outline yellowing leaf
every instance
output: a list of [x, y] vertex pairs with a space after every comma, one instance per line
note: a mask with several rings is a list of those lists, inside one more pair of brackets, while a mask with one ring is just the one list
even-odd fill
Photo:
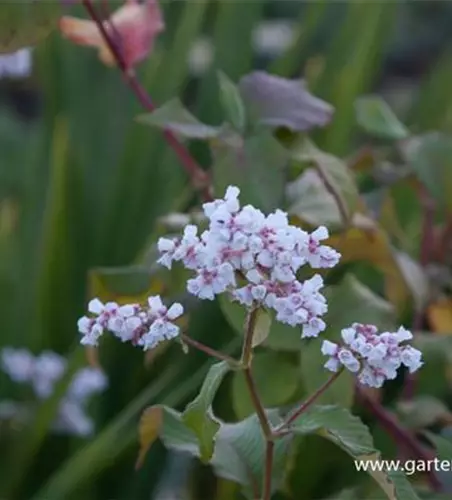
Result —
[[92, 270], [89, 277], [90, 293], [90, 297], [97, 297], [102, 301], [115, 301], [120, 304], [133, 303], [144, 303], [150, 295], [155, 295], [163, 293], [164, 289], [164, 284], [156, 275], [147, 269], [136, 266], [116, 268], [99, 268]]
[[341, 263], [357, 261], [363, 261], [371, 263], [383, 273], [385, 280], [386, 295], [389, 301], [395, 305], [398, 309], [402, 309], [407, 301], [411, 296], [410, 292], [402, 272], [399, 267], [388, 239], [383, 231], [377, 227], [373, 230], [365, 230], [352, 227], [344, 233], [332, 235], [327, 243], [340, 252], [342, 256]]
[[257, 316], [254, 328], [253, 336], [252, 341], [252, 346], [255, 347], [263, 343], [267, 338], [270, 332], [271, 325], [272, 319], [270, 315], [267, 311], [263, 309], [259, 309], [257, 312]]
[[159, 435], [163, 422], [163, 407], [154, 406], [144, 411], [140, 420], [139, 427], [139, 431], [140, 451], [136, 463], [136, 469], [142, 466], [144, 459], [148, 451]]
[[427, 316], [430, 327], [434, 332], [441, 334], [448, 334], [452, 333], [452, 299], [444, 299], [430, 305], [427, 309]]

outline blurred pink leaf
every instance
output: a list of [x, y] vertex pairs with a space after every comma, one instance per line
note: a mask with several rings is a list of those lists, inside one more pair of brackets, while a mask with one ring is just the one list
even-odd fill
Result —
[[[104, 21], [105, 28], [112, 38], [119, 37], [118, 41], [126, 67], [131, 68], [143, 60], [152, 52], [155, 38], [164, 30], [164, 22], [160, 8], [156, 0], [147, 0], [143, 3], [139, 3], [138, 0], [126, 0], [125, 4], [112, 14], [109, 20]], [[60, 29], [63, 36], [79, 45], [98, 47], [100, 60], [108, 66], [115, 66], [117, 62], [94, 21], [80, 19], [64, 15], [60, 20]]]

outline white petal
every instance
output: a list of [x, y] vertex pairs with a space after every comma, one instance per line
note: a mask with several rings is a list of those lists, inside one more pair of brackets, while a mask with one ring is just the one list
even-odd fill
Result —
[[104, 305], [99, 299], [95, 298], [96, 299], [91, 300], [88, 305], [88, 311], [93, 314], [100, 314], [102, 313], [104, 309]]
[[166, 316], [168, 319], [173, 320], [179, 317], [183, 314], [184, 311], [183, 306], [179, 303], [174, 303], [168, 310]]

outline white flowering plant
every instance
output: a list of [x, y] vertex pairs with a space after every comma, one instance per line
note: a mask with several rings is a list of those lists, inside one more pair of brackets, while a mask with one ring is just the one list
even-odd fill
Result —
[[[203, 210], [208, 222], [208, 228], [199, 234], [196, 225], [187, 225], [179, 239], [160, 238], [158, 242], [159, 264], [171, 269], [173, 265], [182, 265], [193, 274], [186, 283], [186, 291], [201, 300], [212, 300], [223, 294], [243, 308], [246, 314], [241, 357], [237, 360], [214, 350], [187, 336], [176, 323], [185, 311], [179, 302], [166, 307], [159, 296], [150, 297], [145, 305], [135, 304], [119, 305], [113, 302], [104, 304], [97, 298], [88, 303], [89, 316], [82, 317], [78, 323], [82, 345], [97, 346], [103, 334], [109, 332], [124, 342], [130, 342], [145, 350], [152, 349], [162, 342], [178, 339], [184, 345], [202, 350], [221, 361], [211, 367], [198, 396], [180, 413], [165, 407], [156, 406], [147, 410], [143, 419], [142, 444], [144, 451], [158, 432], [168, 447], [189, 451], [214, 467], [219, 475], [242, 482], [236, 474], [235, 451], [227, 451], [227, 446], [241, 446], [240, 441], [253, 440], [244, 464], [254, 468], [244, 484], [253, 498], [269, 500], [282, 479], [278, 472], [295, 437], [324, 428], [328, 435], [355, 458], [379, 454], [373, 449], [371, 437], [365, 426], [343, 407], [318, 405], [319, 398], [346, 371], [353, 373], [359, 386], [379, 388], [388, 380], [394, 380], [403, 366], [412, 374], [423, 365], [421, 352], [409, 344], [414, 336], [402, 326], [396, 331], [379, 332], [375, 325], [355, 323], [341, 330], [341, 342], [322, 341], [321, 352], [325, 357], [324, 369], [332, 372], [331, 376], [301, 403], [290, 408], [264, 408], [253, 378], [253, 358], [255, 350], [264, 343], [270, 331], [272, 320], [298, 329], [301, 349], [303, 340], [321, 337], [327, 326], [323, 318], [329, 307], [323, 292], [324, 282], [320, 273], [304, 280], [297, 277], [304, 266], [315, 270], [335, 267], [341, 254], [321, 242], [329, 237], [327, 229], [322, 226], [310, 233], [290, 224], [286, 213], [280, 210], [267, 215], [251, 205], [240, 206], [238, 187], [229, 186], [223, 199], [216, 199], [203, 205]], [[224, 423], [215, 416], [211, 406], [217, 390], [229, 371], [243, 372], [254, 413], [247, 419], [234, 424]], [[393, 480], [376, 477], [377, 482], [388, 481], [389, 498], [398, 498], [398, 490], [410, 488], [405, 478]], [[338, 417], [345, 428], [336, 428]]]
[[[215, 37], [231, 32], [224, 53], [206, 31], [198, 41], [196, 32], [207, 15], [206, 1], [161, 6], [158, 0], [63, 0], [56, 2], [26, 0], [0, 5], [0, 77], [14, 78], [29, 75], [31, 55], [36, 56], [36, 74], [57, 53], [56, 72], [74, 93], [80, 88], [80, 99], [69, 98], [51, 85], [47, 96], [64, 119], [52, 121], [52, 180], [47, 201], [50, 206], [38, 267], [44, 281], [28, 324], [31, 342], [62, 352], [73, 340], [82, 300], [88, 302], [85, 314], [78, 320], [79, 341], [94, 366], [70, 373], [69, 362], [56, 352], [5, 348], [0, 359], [11, 398], [0, 400], [0, 431], [4, 423], [28, 426], [18, 454], [7, 467], [4, 497], [63, 498], [91, 494], [89, 480], [99, 481], [99, 495], [107, 497], [154, 495], [154, 476], [170, 475], [172, 496], [183, 481], [161, 458], [186, 457], [185, 472], [200, 461], [209, 467], [194, 469], [193, 497], [262, 500], [387, 498], [391, 500], [441, 499], [448, 494], [449, 482], [427, 466], [438, 456], [452, 457], [451, 443], [443, 439], [452, 420], [446, 401], [450, 382], [447, 366], [450, 346], [420, 332], [428, 326], [443, 332], [444, 293], [451, 282], [445, 265], [435, 271], [446, 283], [430, 277], [432, 260], [446, 262], [450, 240], [448, 170], [432, 176], [431, 164], [449, 166], [450, 141], [439, 133], [413, 137], [381, 99], [367, 96], [354, 100], [367, 71], [363, 56], [348, 89], [343, 74], [328, 63], [326, 72], [313, 60], [305, 82], [255, 70], [234, 82], [221, 70], [201, 92], [203, 104], [198, 120], [177, 97], [157, 107], [147, 89], [159, 99], [171, 96], [182, 83], [185, 63], [190, 77], [200, 78], [222, 63], [231, 77], [242, 74], [222, 55], [247, 50], [242, 38], [242, 13], [261, 5], [215, 2]], [[47, 478], [31, 479], [42, 448], [53, 456], [54, 436], [47, 449], [46, 432], [80, 437], [75, 452]], [[132, 95], [116, 99], [122, 82], [107, 78], [93, 56], [81, 63], [75, 50], [67, 54], [68, 41], [95, 49], [102, 64], [117, 68]], [[13, 197], [0, 202], [0, 249], [22, 214]], [[420, 473], [410, 482], [403, 473], [380, 468], [381, 458], [417, 459]], [[401, 181], [425, 219], [418, 235], [419, 217], [401, 217], [393, 202], [406, 206], [406, 194], [393, 196]], [[375, 30], [373, 36], [355, 23], [365, 11], [350, 16], [353, 31], [360, 29], [369, 46], [380, 22], [386, 31], [386, 18], [375, 4], [370, 19]], [[115, 460], [140, 441], [137, 475], [131, 475], [128, 458], [125, 477], [115, 473], [125, 464]], [[345, 159], [332, 155], [348, 153], [356, 125], [366, 134], [366, 147]], [[125, 110], [126, 123], [134, 112], [135, 98], [143, 109], [128, 140], [118, 114]], [[96, 415], [89, 409], [89, 399], [107, 387], [107, 372], [111, 387]], [[295, 44], [275, 66], [277, 75], [299, 72], [281, 68], [294, 59]], [[51, 38], [47, 49], [29, 49], [58, 26], [63, 39]], [[330, 96], [341, 112], [308, 90], [327, 98], [322, 85], [331, 78]], [[157, 56], [146, 69], [146, 84], [142, 84], [140, 64], [155, 52]], [[173, 13], [180, 24], [159, 39]], [[13, 307], [7, 314], [26, 319], [27, 307]], [[170, 150], [163, 160], [157, 132], [158, 128]], [[353, 461], [377, 464], [362, 471], [351, 470]], [[437, 225], [432, 197], [444, 209]], [[88, 301], [84, 293], [84, 272], [90, 268]], [[130, 263], [139, 255], [133, 265], [114, 269], [94, 266]], [[216, 494], [203, 489], [213, 473]], [[22, 332], [17, 328], [4, 345], [14, 344]], [[206, 41], [202, 62], [194, 49]], [[195, 108], [190, 87], [182, 96]], [[432, 363], [431, 343], [442, 351]], [[243, 15], [249, 33], [255, 21]], [[167, 451], [151, 446], [159, 438]], [[177, 159], [184, 172], [172, 169]], [[420, 244], [420, 263], [413, 259]], [[97, 477], [108, 468], [109, 478]], [[397, 227], [399, 217], [408, 228]], [[71, 229], [78, 220], [81, 231]]]

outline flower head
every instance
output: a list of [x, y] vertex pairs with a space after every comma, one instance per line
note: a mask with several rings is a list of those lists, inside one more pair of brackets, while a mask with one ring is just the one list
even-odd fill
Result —
[[137, 345], [143, 346], [144, 350], [153, 348], [159, 343], [173, 338], [179, 335], [180, 328], [172, 322], [183, 314], [183, 308], [181, 304], [175, 303], [168, 308], [163, 303], [160, 296], [153, 296], [148, 298], [148, 303], [145, 307], [138, 304], [130, 304], [121, 306], [114, 302], [103, 303], [97, 299], [93, 299], [88, 305], [88, 309], [92, 316], [83, 316], [78, 322], [79, 331], [82, 335], [81, 344], [97, 346], [100, 337], [105, 331], [109, 331], [124, 342], [130, 341]]
[[[164, 21], [157, 0], [145, 0], [142, 4], [137, 0], [126, 0], [123, 6], [113, 13], [109, 20], [104, 21], [105, 29], [114, 41], [118, 43], [122, 57], [127, 68], [131, 68], [143, 60], [152, 52], [155, 38], [164, 30]], [[60, 30], [65, 37], [77, 44], [96, 47], [99, 51], [99, 57], [104, 64], [113, 67], [116, 63], [115, 58], [98, 27], [94, 21], [80, 19], [64, 15], [60, 20]]]
[[171, 269], [173, 262], [180, 262], [195, 274], [187, 283], [187, 291], [201, 299], [213, 300], [218, 294], [226, 293], [246, 307], [259, 306], [275, 309], [277, 320], [292, 326], [302, 326], [302, 337], [315, 337], [325, 328], [325, 324], [320, 318], [327, 310], [326, 300], [321, 293], [323, 281], [319, 274], [301, 283], [297, 278], [297, 273], [302, 266], [309, 265], [314, 268], [332, 267], [338, 262], [340, 255], [333, 249], [319, 243], [328, 237], [328, 230], [322, 226], [311, 234], [289, 224], [287, 214], [279, 209], [267, 216], [249, 204], [241, 208], [238, 197], [240, 192], [236, 186], [229, 186], [223, 199], [218, 199], [203, 205], [204, 213], [210, 223], [208, 229], [199, 235], [197, 227], [192, 225], [186, 227], [181, 239], [161, 238], [158, 243], [160, 255], [159, 263]]
[[354, 373], [358, 373], [358, 381], [363, 385], [380, 388], [385, 381], [395, 379], [397, 375], [397, 370], [404, 365], [412, 374], [423, 365], [421, 352], [409, 345], [401, 343], [412, 339], [412, 333], [401, 327], [395, 333], [385, 332], [379, 334], [375, 326], [355, 323], [351, 327], [341, 330], [342, 341], [341, 345], [325, 340], [322, 345], [322, 354], [329, 357], [325, 365], [326, 369], [335, 372], [342, 366]]

